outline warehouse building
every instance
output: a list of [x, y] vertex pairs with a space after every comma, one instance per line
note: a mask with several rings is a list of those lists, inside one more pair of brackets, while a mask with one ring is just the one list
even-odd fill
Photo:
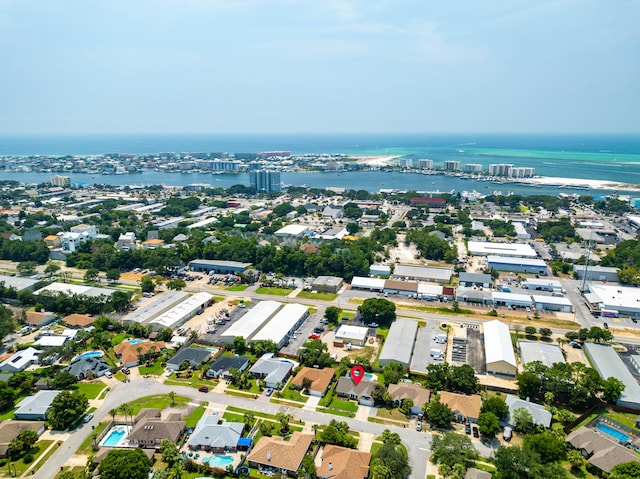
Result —
[[531, 296], [536, 309], [542, 311], [550, 311], [566, 313], [573, 313], [573, 306], [570, 300], [566, 298], [562, 297], [551, 296], [535, 295]]
[[406, 368], [409, 366], [413, 352], [418, 326], [418, 322], [413, 320], [405, 319], [396, 319], [391, 325], [379, 357], [379, 365], [383, 366], [392, 362], [397, 362], [401, 364]]
[[353, 276], [351, 283], [351, 288], [356, 289], [370, 291], [383, 292], [385, 285], [385, 279], [363, 277]]
[[333, 276], [319, 276], [312, 282], [311, 286], [314, 291], [322, 292], [327, 293], [337, 293], [342, 287], [344, 283], [344, 279], [339, 277]]
[[522, 287], [533, 291], [560, 292], [564, 291], [560, 282], [556, 280], [552, 280], [544, 278], [526, 278], [523, 286]]
[[509, 293], [502, 292], [498, 291], [494, 291], [492, 294], [493, 302], [495, 306], [504, 306], [512, 308], [515, 307], [529, 307], [533, 306], [533, 302], [531, 296], [523, 294]]
[[640, 288], [626, 287], [595, 283], [588, 284], [589, 293], [584, 295], [586, 300], [596, 309], [600, 310], [601, 313], [606, 312], [608, 316], [615, 317], [622, 315], [640, 319]]
[[60, 293], [70, 296], [74, 296], [74, 295], [95, 297], [104, 296], [109, 297], [118, 290], [112, 289], [79, 285], [67, 283], [54, 282], [45, 287], [33, 292], [36, 296], [40, 294], [47, 293], [51, 294]]
[[287, 304], [278, 312], [250, 339], [251, 342], [256, 341], [272, 340], [280, 349], [286, 343], [295, 330], [299, 328], [309, 315], [307, 307], [301, 304]]
[[226, 344], [232, 343], [235, 337], [243, 337], [247, 342], [251, 340], [256, 333], [272, 318], [281, 307], [281, 303], [274, 301], [261, 301], [248, 311], [244, 316], [239, 319], [221, 335], [221, 340]]
[[480, 273], [475, 273], [459, 272], [459, 281], [461, 286], [466, 287], [476, 287], [487, 288], [491, 287], [492, 283], [492, 278], [490, 274]]
[[340, 347], [346, 344], [350, 344], [353, 346], [358, 346], [360, 347], [365, 345], [368, 337], [369, 328], [349, 325], [341, 325], [336, 333], [334, 341], [334, 346]]
[[16, 292], [20, 292], [27, 289], [33, 290], [35, 285], [39, 280], [17, 276], [0, 275], [0, 284], [7, 288], [14, 288]]
[[134, 323], [143, 324], [147, 324], [151, 321], [183, 301], [190, 296], [188, 293], [181, 291], [168, 291], [170, 292], [160, 294], [155, 297], [153, 301], [131, 313], [123, 317], [123, 322], [129, 324]]
[[565, 359], [559, 346], [552, 344], [548, 344], [536, 342], [524, 341], [519, 341], [518, 345], [520, 350], [520, 354], [523, 364], [528, 364], [535, 361], [538, 361], [550, 368], [554, 363], [565, 363]]
[[189, 262], [189, 269], [193, 272], [201, 272], [215, 274], [231, 274], [244, 273], [251, 263], [244, 263], [232, 261], [213, 260], [201, 259], [197, 259]]
[[586, 274], [586, 280], [595, 281], [618, 282], [618, 278], [617, 274], [618, 270], [617, 268], [597, 266], [574, 265], [574, 270], [578, 275], [578, 279], [584, 279]]
[[307, 232], [308, 228], [306, 225], [294, 224], [289, 224], [280, 229], [274, 233], [275, 236], [283, 238], [287, 237], [294, 238], [299, 238], [303, 236], [305, 232]]
[[626, 386], [616, 404], [619, 406], [628, 407], [636, 410], [640, 410], [640, 386], [618, 354], [611, 345], [587, 342], [584, 345], [584, 349], [595, 368], [603, 379], [614, 377], [621, 381]]
[[445, 268], [422, 266], [418, 265], [398, 264], [395, 268], [393, 275], [393, 277], [397, 279], [422, 281], [440, 283], [449, 283], [452, 275], [452, 268]]
[[193, 317], [197, 314], [201, 314], [207, 307], [213, 303], [213, 298], [210, 294], [202, 292], [193, 295], [188, 298], [149, 322], [149, 323], [155, 331], [165, 328], [175, 329]]
[[517, 373], [517, 365], [515, 355], [513, 349], [508, 325], [497, 320], [493, 320], [484, 323], [483, 327], [487, 374], [506, 377], [515, 377]]
[[501, 243], [491, 242], [469, 241], [467, 248], [469, 255], [478, 256], [502, 256], [528, 258], [535, 258], [538, 256], [536, 252], [529, 244], [521, 243]]
[[547, 275], [547, 265], [543, 260], [539, 259], [491, 255], [487, 257], [487, 262], [488, 268], [497, 271], [524, 273], [530, 273], [540, 275]]

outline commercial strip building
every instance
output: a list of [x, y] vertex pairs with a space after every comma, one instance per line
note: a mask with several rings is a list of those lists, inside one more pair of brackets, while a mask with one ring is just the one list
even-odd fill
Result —
[[312, 289], [319, 292], [330, 293], [337, 293], [342, 287], [344, 283], [344, 279], [340, 277], [332, 276], [319, 276], [313, 281], [311, 285]]
[[600, 311], [602, 315], [616, 317], [620, 315], [626, 315], [636, 318], [640, 317], [640, 288], [618, 286], [596, 283], [588, 283], [589, 294], [585, 294], [585, 298], [592, 308]]
[[293, 303], [287, 304], [260, 329], [249, 341], [260, 341], [271, 340], [280, 348], [286, 343], [293, 332], [299, 328], [309, 315], [308, 311], [308, 307], [301, 304]]
[[149, 323], [155, 331], [164, 328], [168, 328], [175, 329], [196, 315], [202, 313], [204, 309], [213, 303], [213, 297], [208, 293], [201, 292], [193, 295], [164, 313], [149, 322]]
[[578, 275], [579, 279], [585, 279], [585, 275], [587, 281], [595, 281], [618, 282], [618, 278], [617, 274], [618, 270], [617, 268], [610, 267], [578, 265], [574, 265], [573, 269]]
[[559, 281], [545, 278], [526, 278], [522, 287], [534, 291], [559, 292], [563, 292], [563, 287]]
[[67, 283], [54, 282], [45, 287], [34, 292], [34, 295], [39, 295], [45, 293], [53, 294], [58, 293], [62, 293], [69, 296], [78, 295], [96, 297], [103, 296], [110, 296], [118, 290], [114, 289], [85, 286]]
[[16, 292], [20, 292], [24, 290], [29, 289], [33, 290], [35, 285], [39, 280], [17, 276], [0, 275], [0, 284], [7, 288], [15, 288]]
[[488, 268], [497, 271], [524, 273], [530, 273], [540, 275], [547, 275], [547, 266], [545, 262], [540, 259], [510, 256], [503, 256], [491, 255], [487, 257], [487, 264]]
[[554, 363], [565, 363], [565, 359], [559, 346], [552, 344], [547, 344], [538, 342], [524, 341], [519, 341], [518, 346], [520, 350], [520, 354], [523, 364], [528, 364], [535, 361], [538, 361], [550, 368]]
[[494, 320], [483, 323], [483, 331], [487, 374], [508, 377], [515, 377], [517, 373], [517, 363], [513, 349], [508, 325], [497, 320]]
[[182, 302], [189, 297], [188, 293], [181, 291], [170, 291], [165, 293], [159, 294], [149, 303], [124, 317], [122, 321], [128, 324], [134, 323], [143, 324], [147, 324], [154, 319]]
[[379, 357], [379, 365], [383, 366], [392, 362], [397, 362], [403, 365], [404, 368], [408, 368], [412, 357], [418, 326], [418, 322], [410, 319], [396, 319], [391, 325]]
[[501, 256], [527, 258], [535, 258], [538, 256], [536, 252], [529, 244], [523, 243], [501, 243], [491, 242], [469, 241], [467, 247], [468, 253], [473, 256]]
[[360, 347], [365, 345], [369, 334], [369, 328], [365, 327], [348, 325], [345, 324], [340, 326], [335, 335], [334, 346], [340, 347], [346, 344], [349, 344]]
[[562, 297], [550, 296], [536, 295], [532, 295], [531, 298], [533, 302], [536, 309], [542, 311], [542, 310], [569, 313], [573, 312], [573, 306], [570, 300], [566, 298]]
[[193, 272], [198, 272], [220, 274], [231, 274], [244, 273], [251, 263], [244, 263], [232, 261], [197, 259], [189, 262], [189, 269]]
[[451, 268], [442, 268], [416, 265], [402, 264], [398, 264], [395, 268], [393, 275], [395, 279], [422, 281], [440, 283], [449, 283], [453, 272]]
[[235, 337], [243, 337], [246, 341], [250, 341], [253, 337], [276, 313], [283, 304], [275, 301], [261, 301], [248, 311], [244, 316], [240, 318], [221, 335], [221, 340], [226, 344], [232, 343]]
[[584, 342], [584, 349], [595, 368], [603, 379], [614, 377], [621, 381], [625, 386], [624, 390], [616, 403], [617, 405], [634, 409], [640, 410], [640, 386], [623, 361], [611, 345], [588, 342]]

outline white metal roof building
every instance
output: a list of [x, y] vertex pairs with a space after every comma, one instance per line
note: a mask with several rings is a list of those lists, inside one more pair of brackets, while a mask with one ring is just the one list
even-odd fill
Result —
[[273, 234], [277, 237], [301, 237], [308, 229], [307, 225], [293, 224], [289, 224], [280, 229]]
[[531, 296], [523, 294], [501, 292], [499, 291], [493, 291], [492, 294], [493, 301], [496, 306], [505, 306], [509, 307], [513, 306], [520, 307], [531, 307], [533, 303]]
[[346, 344], [347, 343], [351, 344], [355, 346], [363, 346], [366, 342], [368, 335], [369, 328], [365, 327], [348, 325], [342, 325], [337, 331], [335, 335], [335, 342]]
[[399, 279], [399, 278], [422, 281], [426, 281], [442, 283], [448, 283], [452, 275], [452, 268], [442, 268], [416, 265], [402, 264], [397, 264], [394, 270], [393, 277]]
[[374, 278], [363, 277], [353, 276], [351, 283], [351, 289], [359, 289], [371, 291], [383, 291], [385, 284], [386, 279]]
[[308, 307], [301, 304], [292, 303], [287, 304], [268, 321], [250, 340], [251, 342], [256, 341], [272, 340], [279, 348], [282, 347], [292, 332], [296, 330], [305, 320], [308, 316]]
[[156, 330], [163, 328], [169, 328], [173, 329], [179, 326], [197, 314], [201, 313], [212, 301], [212, 294], [201, 292], [189, 297], [185, 300], [148, 323]]
[[559, 292], [563, 289], [560, 281], [543, 278], [526, 278], [523, 288], [535, 291], [545, 291], [552, 292], [556, 291]]
[[90, 296], [97, 297], [103, 295], [110, 296], [118, 290], [112, 289], [96, 287], [85, 286], [67, 283], [54, 282], [43, 288], [33, 293], [37, 295], [47, 292], [61, 292], [69, 296], [78, 295]]
[[549, 344], [527, 341], [518, 341], [522, 361], [525, 365], [535, 361], [539, 361], [546, 366], [549, 367], [556, 363], [565, 363], [565, 359], [559, 346], [553, 344]]
[[67, 336], [55, 336], [42, 336], [32, 344], [36, 347], [45, 348], [55, 347], [59, 347], [63, 346], [65, 342], [69, 339]]
[[620, 380], [626, 386], [617, 402], [617, 405], [640, 410], [640, 386], [623, 361], [611, 345], [587, 342], [584, 345], [584, 349], [595, 368], [603, 379], [614, 377]]
[[239, 319], [221, 335], [221, 340], [226, 344], [232, 343], [235, 337], [242, 337], [247, 341], [251, 340], [264, 324], [272, 318], [283, 304], [275, 301], [261, 301], [248, 311], [244, 316]]
[[392, 362], [396, 362], [400, 363], [406, 368], [409, 366], [413, 352], [415, 340], [418, 328], [418, 322], [410, 319], [396, 319], [391, 325], [379, 357], [379, 365], [383, 366]]
[[519, 243], [497, 243], [491, 242], [469, 241], [467, 249], [470, 255], [481, 256], [486, 256], [490, 255], [501, 256], [522, 257], [535, 258], [538, 256], [536, 252], [529, 244]]
[[168, 310], [186, 299], [189, 295], [188, 293], [181, 291], [168, 291], [170, 292], [158, 294], [151, 302], [122, 318], [125, 323], [135, 323], [146, 324]]
[[487, 374], [510, 377], [515, 377], [517, 372], [517, 365], [515, 355], [513, 349], [508, 325], [497, 320], [493, 320], [484, 323], [483, 327]]
[[43, 352], [32, 347], [27, 348], [16, 352], [0, 364], [0, 371], [13, 373], [22, 371], [32, 364], [38, 364], [38, 357]]
[[605, 267], [594, 265], [587, 266], [585, 265], [574, 265], [573, 269], [578, 275], [578, 279], [584, 279], [586, 273], [587, 280], [599, 281], [616, 282], [619, 280], [617, 275], [618, 269], [613, 267]]
[[573, 306], [570, 300], [566, 298], [562, 297], [539, 295], [532, 295], [531, 297], [534, 303], [536, 309], [541, 310], [562, 312], [567, 313], [571, 313], [573, 310]]
[[488, 268], [498, 271], [529, 273], [543, 275], [547, 275], [547, 265], [542, 259], [503, 256], [491, 255], [487, 257], [487, 262]]
[[39, 280], [17, 276], [0, 275], [0, 283], [4, 283], [4, 288], [15, 288], [19, 292], [26, 289], [32, 289], [35, 284]]
[[594, 283], [589, 283], [588, 288], [593, 302], [598, 303], [600, 308], [612, 311], [616, 311], [621, 314], [636, 317], [640, 317], [640, 288], [626, 287]]

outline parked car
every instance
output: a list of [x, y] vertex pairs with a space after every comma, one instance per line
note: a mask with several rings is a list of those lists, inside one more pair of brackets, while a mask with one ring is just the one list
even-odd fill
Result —
[[82, 422], [87, 423], [94, 417], [94, 414], [92, 413], [88, 413], [90, 414], [85, 415]]
[[422, 422], [418, 421], [416, 425], [416, 431], [421, 431], [422, 429]]
[[479, 432], [477, 427], [475, 426], [474, 425], [472, 429], [473, 433], [473, 437], [478, 438], [479, 436]]
[[604, 329], [609, 329], [609, 326], [607, 322], [605, 322], [603, 323]]
[[129, 368], [123, 368], [122, 371], [124, 374], [129, 375], [130, 373], [130, 372]]
[[465, 426], [465, 433], [467, 434], [471, 434], [471, 427], [469, 423], [466, 423]]
[[268, 388], [265, 393], [267, 395], [265, 396], [269, 396], [273, 393], [273, 389], [272, 388]]
[[209, 392], [209, 388], [206, 386], [201, 386], [198, 390], [201, 392], [207, 393]]

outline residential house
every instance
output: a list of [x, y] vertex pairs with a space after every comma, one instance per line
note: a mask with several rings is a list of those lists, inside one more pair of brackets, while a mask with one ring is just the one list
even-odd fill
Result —
[[283, 384], [290, 374], [294, 364], [289, 361], [281, 359], [275, 357], [273, 353], [267, 353], [260, 357], [249, 371], [254, 377], [264, 380], [268, 388], [277, 388], [278, 386]]
[[373, 406], [375, 402], [371, 394], [376, 383], [372, 381], [362, 380], [357, 384], [349, 377], [340, 377], [335, 389], [336, 394], [341, 397], [345, 397], [357, 401], [359, 405]]
[[512, 395], [507, 395], [505, 402], [509, 409], [509, 415], [506, 419], [506, 423], [511, 426], [515, 426], [515, 411], [519, 409], [523, 409], [527, 410], [533, 419], [533, 425], [542, 425], [548, 429], [551, 425], [552, 415], [550, 411], [546, 410], [544, 406], [525, 400], [520, 399], [519, 397]]
[[39, 362], [38, 358], [42, 351], [29, 346], [28, 348], [16, 352], [0, 364], [0, 371], [14, 373], [22, 371], [28, 367]]
[[64, 370], [74, 375], [79, 380], [90, 378], [98, 378], [110, 371], [110, 367], [102, 357], [82, 357], [78, 356]]
[[149, 239], [143, 242], [142, 243], [142, 248], [145, 249], [156, 249], [164, 245], [164, 240], [155, 238], [157, 239]]
[[450, 409], [454, 412], [456, 421], [459, 422], [477, 422], [479, 415], [482, 401], [481, 396], [476, 394], [470, 395], [466, 395], [444, 391], [440, 391], [440, 402], [449, 406]]
[[26, 313], [25, 323], [31, 326], [39, 327], [44, 326], [48, 324], [56, 318], [56, 314], [51, 312], [44, 312], [30, 311]]
[[331, 206], [327, 206], [323, 209], [322, 214], [321, 214], [323, 218], [334, 219], [338, 219], [343, 217], [344, 213], [343, 209], [339, 207], [338, 208]]
[[119, 238], [115, 245], [116, 249], [120, 251], [127, 251], [136, 249], [136, 237], [134, 232], [129, 232], [120, 234]]
[[127, 438], [129, 445], [135, 445], [141, 447], [159, 448], [163, 439], [167, 439], [173, 443], [177, 443], [185, 429], [186, 422], [182, 421], [179, 413], [173, 413], [169, 414], [165, 417], [157, 417], [152, 409], [151, 414], [146, 414], [142, 416], [139, 414], [136, 418], [135, 424]]
[[33, 343], [34, 346], [39, 348], [44, 349], [55, 347], [62, 347], [69, 338], [65, 336], [45, 335], [42, 336]]
[[609, 473], [616, 465], [627, 462], [638, 461], [638, 456], [630, 450], [605, 437], [594, 430], [583, 426], [568, 435], [566, 441], [575, 449], [579, 450], [590, 464], [604, 472]]
[[249, 466], [260, 470], [275, 471], [291, 477], [297, 477], [302, 461], [310, 446], [314, 436], [310, 434], [304, 434], [300, 432], [294, 432], [289, 441], [285, 441], [282, 437], [261, 437], [247, 458]]
[[250, 365], [250, 358], [242, 356], [221, 356], [210, 365], [206, 373], [207, 378], [221, 378], [226, 380], [231, 378], [230, 369], [236, 369], [241, 373]]
[[240, 422], [222, 422], [217, 414], [212, 414], [201, 418], [187, 441], [188, 449], [195, 450], [202, 450], [221, 453], [230, 452], [236, 452], [239, 439], [241, 438], [244, 427], [244, 424]]
[[390, 384], [388, 387], [388, 391], [396, 405], [399, 406], [404, 399], [411, 399], [414, 405], [409, 412], [414, 415], [422, 413], [424, 404], [429, 402], [431, 390], [423, 388], [420, 384], [401, 382], [397, 384]]
[[326, 445], [323, 450], [321, 458], [321, 463], [317, 470], [317, 477], [320, 479], [367, 479], [369, 472], [369, 464], [371, 460], [371, 454], [366, 452], [351, 449], [333, 445]]
[[90, 326], [95, 322], [95, 318], [88, 315], [82, 314], [71, 314], [71, 315], [64, 317], [61, 321], [68, 326], [74, 328], [84, 328]]
[[9, 443], [19, 435], [22, 431], [27, 430], [35, 431], [40, 436], [45, 430], [45, 421], [32, 421], [10, 420], [6, 420], [1, 422], [0, 423], [0, 458], [8, 457]]
[[160, 351], [160, 350], [165, 349], [165, 343], [162, 341], [152, 341], [146, 340], [142, 342], [125, 340], [113, 348], [116, 355], [120, 360], [121, 364], [125, 367], [134, 367], [139, 365], [140, 357], [150, 352]]
[[21, 420], [46, 420], [46, 413], [55, 398], [61, 391], [57, 390], [42, 390], [31, 396], [26, 397], [17, 404], [14, 414], [15, 418]]
[[311, 396], [322, 397], [325, 395], [329, 388], [333, 379], [335, 372], [334, 368], [325, 368], [319, 369], [315, 368], [303, 367], [294, 378], [291, 383], [294, 388], [299, 389], [303, 389], [303, 381], [305, 378], [311, 381], [311, 385], [309, 387], [309, 393]]
[[474, 468], [468, 468], [464, 479], [491, 479], [493, 475], [489, 472]]
[[180, 370], [181, 364], [187, 361], [193, 369], [197, 368], [202, 364], [208, 361], [212, 354], [211, 350], [203, 348], [192, 348], [188, 347], [181, 350], [175, 355], [167, 361], [167, 369]]

